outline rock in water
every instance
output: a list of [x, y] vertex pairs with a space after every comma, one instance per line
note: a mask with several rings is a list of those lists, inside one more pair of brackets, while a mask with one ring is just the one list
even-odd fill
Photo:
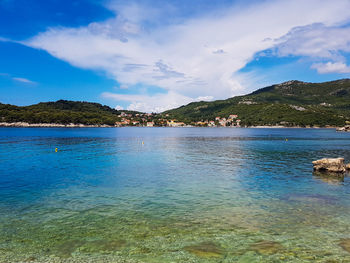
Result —
[[346, 165], [346, 170], [350, 170], [350, 163]]
[[347, 170], [346, 169], [344, 161], [344, 158], [322, 158], [324, 159], [317, 160], [312, 162], [314, 167], [313, 167], [315, 171], [325, 172], [338, 173], [343, 173]]

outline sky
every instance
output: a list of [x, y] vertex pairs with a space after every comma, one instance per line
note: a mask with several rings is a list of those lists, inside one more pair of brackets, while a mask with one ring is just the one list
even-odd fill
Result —
[[123, 0], [0, 0], [0, 102], [18, 105], [28, 105], [46, 101], [53, 101], [61, 99], [98, 102], [114, 108], [151, 112], [159, 112], [195, 101], [211, 101], [246, 94], [263, 87], [290, 80], [298, 80], [310, 82], [320, 82], [350, 77], [350, 0], [258, 0]]

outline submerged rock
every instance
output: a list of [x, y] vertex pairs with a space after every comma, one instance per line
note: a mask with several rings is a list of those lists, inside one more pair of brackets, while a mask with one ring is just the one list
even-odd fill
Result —
[[338, 201], [338, 199], [334, 197], [326, 195], [316, 194], [290, 194], [286, 196], [288, 201], [296, 201], [306, 203], [329, 204], [333, 204]]
[[325, 158], [311, 162], [313, 163], [313, 169], [316, 171], [324, 172], [339, 173], [343, 173], [346, 171], [345, 167], [344, 158]]
[[110, 252], [117, 251], [124, 247], [126, 243], [124, 240], [95, 240], [93, 241], [89, 241], [84, 244], [85, 245], [80, 248], [80, 251], [84, 252], [95, 253], [99, 252], [102, 253], [106, 253]]
[[222, 257], [224, 252], [223, 249], [214, 243], [212, 242], [202, 242], [202, 243], [195, 245], [188, 246], [184, 247], [185, 250], [199, 257], [206, 258], [218, 258]]
[[280, 251], [283, 250], [283, 246], [279, 243], [274, 241], [270, 241], [265, 240], [252, 244], [250, 247], [250, 249], [261, 254], [268, 255], [275, 254]]
[[83, 245], [83, 242], [79, 240], [72, 240], [61, 243], [54, 248], [55, 252], [55, 255], [61, 258], [68, 258], [72, 256], [72, 253], [76, 251], [76, 249]]
[[346, 251], [350, 253], [350, 238], [345, 238], [347, 239], [341, 239], [339, 243], [339, 247], [340, 246]]
[[315, 171], [314, 173], [313, 171], [313, 176], [318, 179], [329, 184], [335, 185], [339, 185], [343, 183], [344, 181], [344, 175], [343, 173], [325, 172], [321, 172]]
[[25, 261], [26, 262], [32, 262], [36, 260], [37, 259], [33, 256], [28, 257]]

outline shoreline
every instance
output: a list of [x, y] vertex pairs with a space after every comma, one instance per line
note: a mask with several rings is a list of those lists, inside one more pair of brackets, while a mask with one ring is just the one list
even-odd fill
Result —
[[[112, 128], [135, 127], [143, 127], [150, 128], [146, 126], [122, 126], [122, 127], [107, 125], [106, 124], [102, 125], [96, 125], [74, 124], [73, 123], [69, 124], [45, 123], [38, 123], [16, 122], [10, 123], [6, 122], [0, 122], [0, 127], [7, 127], [30, 128]], [[259, 126], [237, 127], [210, 127], [192, 126], [166, 127], [169, 128], [268, 128], [272, 129], [285, 128], [291, 128], [314, 129], [333, 129], [340, 128], [335, 126], [319, 127], [314, 127], [306, 126], [308, 127], [293, 126], [287, 127], [289, 126], [272, 125], [274, 126], [265, 126], [257, 125]], [[159, 127], [157, 126], [152, 126], [155, 127]]]
[[4, 122], [0, 122], [0, 127], [32, 127], [41, 128], [39, 127], [46, 128], [51, 128], [49, 127], [56, 128], [101, 128], [114, 127], [116, 126], [104, 125], [95, 125], [75, 124], [72, 123], [70, 124], [66, 124], [46, 123], [37, 123], [17, 122], [10, 123]]

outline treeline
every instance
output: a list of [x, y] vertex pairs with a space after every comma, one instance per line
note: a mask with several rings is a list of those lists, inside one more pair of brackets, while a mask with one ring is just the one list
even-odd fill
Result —
[[[290, 81], [260, 89], [248, 95], [235, 97], [224, 100], [220, 100], [209, 102], [194, 102], [184, 106], [158, 114], [142, 114], [137, 112], [125, 111], [130, 125], [135, 121], [141, 125], [145, 125], [148, 121], [154, 121], [155, 125], [162, 126], [166, 123], [163, 119], [181, 121], [188, 125], [198, 121], [213, 120], [217, 117], [226, 118], [232, 114], [236, 114], [241, 121], [241, 126], [273, 125], [294, 126], [316, 126], [323, 127], [328, 125], [335, 126], [342, 126], [350, 122], [350, 79], [343, 79], [335, 81], [320, 83], [309, 83], [297, 81]], [[96, 103], [61, 100], [54, 102], [41, 103], [34, 105], [22, 107], [0, 104], [0, 122], [16, 122], [43, 123], [101, 125], [105, 124], [112, 125], [121, 120], [120, 112], [107, 106]]]
[[[0, 104], [0, 122], [17, 122], [40, 123], [47, 123], [68, 124], [72, 123], [76, 124], [95, 125], [114, 125], [114, 123], [120, 119], [118, 116], [120, 112], [109, 107], [97, 103], [81, 102], [61, 100], [55, 102], [41, 103], [34, 105], [21, 107], [5, 104]], [[124, 112], [131, 113], [130, 111], [126, 111]]]
[[239, 119], [241, 120], [241, 126], [258, 126], [262, 125], [267, 126], [280, 125], [293, 127], [298, 126], [302, 127], [313, 126], [324, 127], [328, 125], [333, 126], [343, 126], [347, 120], [350, 120], [350, 114], [341, 114], [331, 109], [321, 109], [317, 107], [309, 107], [304, 110], [297, 110], [286, 104], [269, 104], [265, 103], [263, 104], [246, 105], [236, 104], [229, 106], [224, 106], [220, 109], [213, 110], [209, 107], [205, 109], [194, 110], [194, 108], [190, 109], [179, 109], [175, 111], [167, 112], [171, 118], [177, 119], [186, 123], [204, 120], [215, 120], [215, 117], [227, 118], [231, 114], [237, 114]]

